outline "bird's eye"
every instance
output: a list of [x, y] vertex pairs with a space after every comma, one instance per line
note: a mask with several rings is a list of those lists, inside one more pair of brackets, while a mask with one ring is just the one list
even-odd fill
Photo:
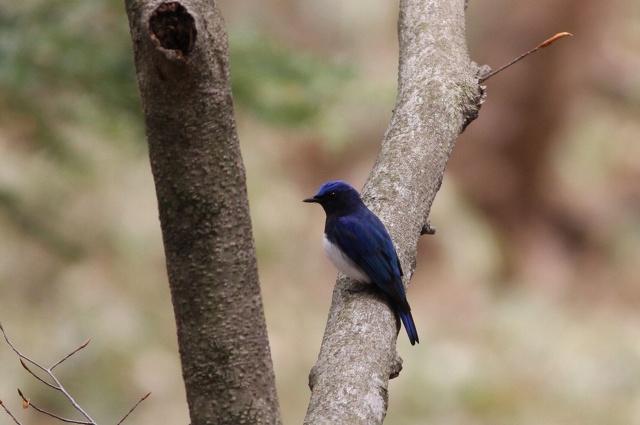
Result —
[[336, 194], [336, 192], [330, 192], [329, 197], [331, 198], [335, 198]]

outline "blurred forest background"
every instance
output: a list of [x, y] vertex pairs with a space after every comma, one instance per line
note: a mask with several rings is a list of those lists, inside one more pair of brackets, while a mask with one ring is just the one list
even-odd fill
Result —
[[[437, 234], [423, 238], [409, 296], [422, 343], [412, 348], [402, 331], [397, 345], [406, 369], [391, 384], [387, 424], [640, 424], [640, 39], [640, 3], [632, 0], [519, 2], [490, 0], [469, 2], [468, 35], [472, 60], [496, 68], [561, 30], [574, 33], [488, 81], [487, 98], [478, 118], [459, 139], [430, 217]], [[181, 376], [152, 177], [149, 165], [127, 21], [122, 0], [24, 0], [0, 3], [0, 320], [16, 345], [34, 359], [50, 365], [91, 336], [90, 345], [58, 368], [59, 376], [86, 410], [103, 423], [115, 423], [144, 392], [153, 391], [126, 424], [187, 424], [189, 420]], [[394, 104], [397, 75], [396, 1], [227, 0], [219, 2], [229, 28], [233, 90], [240, 138], [246, 168], [265, 308], [284, 424], [302, 423], [308, 400], [307, 377], [319, 350], [336, 273], [321, 250], [324, 213], [300, 202], [327, 179], [341, 178], [361, 188], [375, 159]], [[15, 389], [19, 386], [34, 402], [67, 416], [72, 414], [64, 399], [26, 374], [4, 341], [0, 345], [0, 398], [27, 424], [57, 424], [32, 410], [22, 411]], [[13, 423], [0, 412], [0, 425]]]

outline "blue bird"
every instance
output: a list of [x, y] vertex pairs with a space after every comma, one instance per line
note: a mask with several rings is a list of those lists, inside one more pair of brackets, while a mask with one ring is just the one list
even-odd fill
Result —
[[355, 189], [343, 181], [331, 181], [322, 185], [315, 196], [302, 200], [304, 202], [321, 204], [326, 214], [326, 218], [323, 243], [326, 254], [335, 267], [354, 280], [365, 283], [373, 283], [386, 294], [396, 313], [400, 316], [412, 345], [419, 341], [416, 329], [407, 300], [402, 280], [403, 273], [392, 241], [386, 229], [377, 216], [368, 209]]

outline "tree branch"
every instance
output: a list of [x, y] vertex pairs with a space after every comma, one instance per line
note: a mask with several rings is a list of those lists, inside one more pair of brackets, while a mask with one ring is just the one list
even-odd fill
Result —
[[[398, 27], [400, 50], [398, 92], [393, 117], [383, 140], [381, 150], [373, 170], [363, 190], [363, 199], [385, 224], [394, 241], [405, 272], [405, 285], [409, 282], [415, 268], [418, 239], [425, 229], [431, 229], [428, 218], [432, 202], [441, 184], [445, 167], [458, 136], [477, 115], [484, 94], [478, 83], [478, 66], [469, 60], [465, 36], [464, 0], [401, 0]], [[380, 424], [386, 415], [388, 379], [400, 373], [401, 361], [394, 348], [399, 327], [392, 311], [380, 295], [366, 292], [354, 293], [348, 290], [353, 283], [347, 279], [337, 279], [331, 309], [318, 360], [309, 377], [312, 393], [305, 424], [345, 423]]]

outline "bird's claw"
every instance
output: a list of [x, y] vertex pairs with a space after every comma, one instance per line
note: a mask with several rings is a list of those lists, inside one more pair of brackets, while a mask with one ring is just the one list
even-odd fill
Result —
[[371, 291], [373, 289], [372, 285], [364, 283], [357, 281], [353, 281], [353, 282], [350, 286], [345, 289], [345, 292], [352, 293], [350, 294], [355, 294], [367, 291]]

